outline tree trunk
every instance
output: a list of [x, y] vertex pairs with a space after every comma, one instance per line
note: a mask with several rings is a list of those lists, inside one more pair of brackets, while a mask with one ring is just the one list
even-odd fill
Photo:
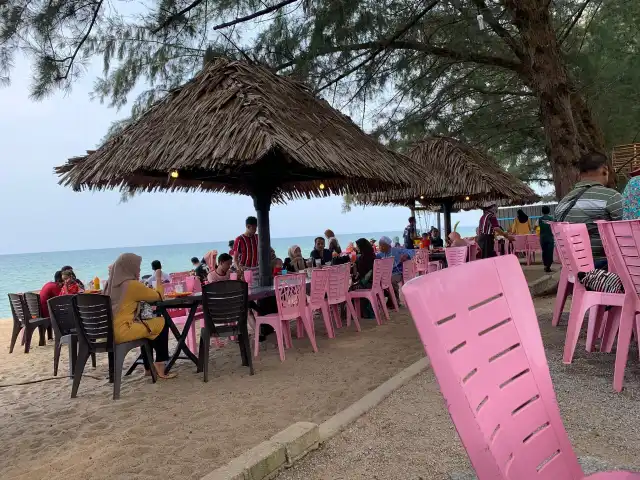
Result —
[[550, 16], [547, 0], [504, 0], [505, 7], [512, 17], [512, 22], [519, 32], [522, 44], [523, 53], [521, 77], [536, 95], [540, 103], [540, 114], [546, 137], [547, 149], [553, 175], [557, 199], [561, 198], [568, 193], [579, 177], [576, 163], [582, 153], [595, 150], [604, 152], [602, 133], [595, 123], [588, 107], [575, 88], [567, 70]]

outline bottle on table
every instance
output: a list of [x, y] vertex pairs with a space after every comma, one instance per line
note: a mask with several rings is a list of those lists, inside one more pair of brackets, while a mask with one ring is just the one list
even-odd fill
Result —
[[92, 281], [94, 291], [95, 290], [100, 290], [100, 280], [97, 276]]

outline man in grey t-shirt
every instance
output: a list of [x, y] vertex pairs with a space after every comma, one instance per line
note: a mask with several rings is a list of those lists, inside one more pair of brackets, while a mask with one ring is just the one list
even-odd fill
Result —
[[609, 221], [622, 220], [622, 197], [616, 190], [606, 187], [610, 173], [607, 164], [607, 157], [599, 153], [590, 153], [585, 155], [579, 160], [578, 165], [580, 172], [580, 180], [568, 194], [558, 203], [554, 215], [557, 221], [565, 221], [571, 223], [585, 223], [589, 233], [594, 261], [598, 269], [606, 265], [606, 259], [595, 220], [605, 220]]

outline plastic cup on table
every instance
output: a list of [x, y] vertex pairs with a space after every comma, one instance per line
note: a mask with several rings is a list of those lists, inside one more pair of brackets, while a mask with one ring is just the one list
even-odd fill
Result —
[[287, 275], [288, 271], [286, 269], [282, 269], [281, 274], [282, 275]]
[[321, 267], [321, 263], [322, 263], [321, 259], [316, 259], [315, 262], [315, 266], [316, 268], [320, 268]]

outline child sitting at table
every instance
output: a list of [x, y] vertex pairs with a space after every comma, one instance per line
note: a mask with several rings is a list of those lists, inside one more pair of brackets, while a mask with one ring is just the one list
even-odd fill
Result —
[[431, 241], [429, 237], [429, 234], [425, 232], [425, 233], [422, 234], [422, 238], [420, 244], [420, 248], [423, 249], [429, 249], [429, 247], [431, 243]]
[[227, 280], [229, 280], [231, 272], [230, 270], [233, 262], [233, 258], [227, 253], [223, 253], [218, 256], [217, 262], [217, 266], [209, 271], [207, 276], [207, 280], [209, 283]]
[[60, 295], [74, 295], [82, 292], [78, 282], [75, 277], [72, 271], [66, 270], [62, 272], [62, 278], [63, 284]]
[[276, 258], [273, 263], [272, 277], [273, 276], [274, 277], [282, 274], [283, 268], [283, 263], [282, 259], [278, 258]]

